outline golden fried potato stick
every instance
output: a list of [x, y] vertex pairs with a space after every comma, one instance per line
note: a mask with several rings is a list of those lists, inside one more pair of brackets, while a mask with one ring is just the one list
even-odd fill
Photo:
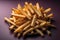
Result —
[[37, 10], [41, 9], [40, 8], [39, 3], [36, 3]]
[[35, 24], [36, 18], [37, 16], [35, 15], [37, 14], [33, 15], [32, 22], [31, 21], [31, 26], [34, 26]]
[[27, 21], [27, 22], [18, 27], [14, 32], [14, 33], [21, 32], [25, 26], [26, 27], [30, 22], [31, 21]]
[[46, 22], [46, 21], [38, 19], [36, 20], [41, 23], [42, 22]]
[[45, 36], [44, 35], [42, 31], [38, 29], [36, 29], [37, 34], [38, 32], [41, 36]]
[[28, 3], [29, 2], [25, 2], [25, 4], [32, 14], [34, 14], [34, 11]]
[[44, 13], [47, 13], [51, 11], [51, 8], [49, 8], [45, 10]]
[[41, 20], [37, 19], [37, 22], [38, 20], [41, 24], [43, 22], [50, 23], [50, 22], [43, 20]]
[[46, 22], [43, 22], [39, 25], [42, 27], [46, 25]]
[[49, 18], [53, 18], [53, 14], [51, 13], [48, 15], [46, 16]]
[[11, 14], [11, 15], [19, 17], [24, 17], [25, 19], [26, 16], [19, 14]]
[[34, 7], [32, 4], [33, 3], [28, 4], [30, 5], [39, 17], [42, 16], [40, 12], [35, 8]]

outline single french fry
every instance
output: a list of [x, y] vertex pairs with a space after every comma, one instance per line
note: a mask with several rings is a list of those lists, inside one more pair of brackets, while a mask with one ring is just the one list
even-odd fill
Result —
[[51, 8], [49, 8], [45, 10], [44, 13], [47, 13], [51, 11]]
[[41, 36], [45, 36], [44, 35], [42, 31], [38, 29], [36, 29], [37, 34], [38, 32]]
[[52, 18], [53, 16], [53, 14], [51, 12], [50, 14], [46, 16], [49, 18]]
[[41, 23], [42, 22], [46, 22], [46, 21], [38, 19], [36, 20]]
[[34, 7], [31, 2], [30, 5], [39, 17], [42, 16], [40, 12], [35, 8]]
[[33, 15], [33, 20], [32, 18], [31, 26], [34, 26], [35, 24], [36, 18], [37, 16], [35, 15], [37, 14]]
[[11, 30], [16, 26], [12, 25], [8, 28]]
[[37, 10], [41, 9], [40, 8], [39, 3], [36, 3]]
[[29, 2], [25, 2], [25, 4], [29, 10], [30, 10], [33, 15], [34, 13], [34, 11], [28, 3]]
[[42, 22], [40, 25], [40, 27], [42, 27], [46, 25], [46, 22]]
[[14, 32], [14, 33], [21, 32], [25, 26], [27, 26], [30, 22], [31, 21], [27, 21], [27, 22], [18, 27]]
[[11, 15], [19, 17], [26, 17], [24, 15], [18, 14], [11, 14]]

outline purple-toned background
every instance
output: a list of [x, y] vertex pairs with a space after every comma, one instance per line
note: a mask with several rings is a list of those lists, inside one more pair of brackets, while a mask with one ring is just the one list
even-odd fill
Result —
[[[56, 0], [19, 0], [21, 1], [17, 0], [0, 0], [0, 40], [60, 40], [60, 24], [59, 26], [60, 22], [60, 1]], [[11, 8], [16, 8], [18, 3], [19, 3], [23, 6], [25, 1], [32, 2], [34, 5], [36, 2], [40, 2], [38, 3], [45, 8], [51, 7], [52, 9], [52, 11], [50, 12], [54, 13], [54, 20], [57, 22], [54, 22], [54, 26], [55, 24], [57, 28], [56, 30], [52, 30], [52, 36], [45, 35], [45, 37], [43, 38], [40, 36], [36, 38], [29, 38], [25, 39], [21, 38], [19, 39], [15, 37], [14, 36], [14, 35], [10, 33], [9, 28], [9, 26], [5, 23], [4, 18], [5, 16], [9, 18], [9, 17], [11, 13]]]

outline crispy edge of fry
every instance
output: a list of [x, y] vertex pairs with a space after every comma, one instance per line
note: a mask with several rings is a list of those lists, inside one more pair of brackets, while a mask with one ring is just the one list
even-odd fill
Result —
[[38, 1], [36, 4], [37, 10], [41, 9], [40, 8]]
[[22, 8], [20, 4], [18, 4], [17, 9], [21, 9]]
[[51, 8], [49, 8], [45, 10], [44, 13], [47, 13], [51, 11]]
[[37, 18], [36, 13], [33, 17], [31, 24], [31, 26], [34, 26], [35, 24], [36, 18], [36, 16]]
[[17, 28], [14, 32], [14, 33], [21, 32], [26, 25], [30, 23], [30, 21], [28, 21], [26, 22]]

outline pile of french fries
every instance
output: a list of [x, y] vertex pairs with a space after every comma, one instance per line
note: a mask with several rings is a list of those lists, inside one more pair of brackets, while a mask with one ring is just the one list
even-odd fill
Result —
[[[9, 20], [7, 17], [4, 18], [6, 22], [7, 21], [10, 25], [9, 29], [12, 30], [14, 30], [13, 33], [18, 35], [16, 36], [19, 37], [22, 35], [22, 36], [26, 36], [28, 34], [41, 34], [39, 35], [44, 36], [44, 31], [49, 35], [52, 33], [47, 29], [50, 25], [50, 27], [55, 27], [52, 23], [51, 25], [51, 21], [53, 18], [53, 13], [50, 13], [51, 9], [51, 8], [44, 9], [43, 7], [38, 4], [40, 3], [36, 3], [36, 5], [34, 5], [31, 3], [25, 2], [25, 5], [22, 7], [19, 3], [17, 7], [18, 8], [12, 8], [11, 18], [10, 16]], [[48, 14], [49, 13], [51, 14]]]

